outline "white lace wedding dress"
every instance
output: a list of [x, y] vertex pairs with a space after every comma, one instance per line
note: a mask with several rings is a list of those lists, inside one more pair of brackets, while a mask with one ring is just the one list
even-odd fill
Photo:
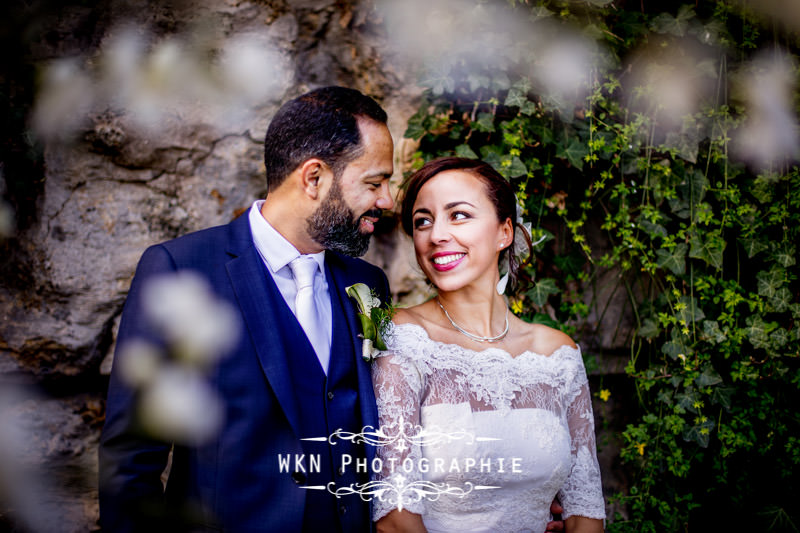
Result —
[[527, 351], [515, 357], [495, 347], [478, 352], [455, 345], [432, 341], [422, 327], [412, 324], [393, 325], [386, 338], [388, 349], [373, 362], [373, 377], [382, 431], [389, 441], [375, 450], [381, 469], [374, 477], [373, 485], [385, 489], [373, 501], [373, 519], [377, 520], [398, 506], [421, 515], [429, 532], [544, 532], [552, 500], [557, 493], [564, 508], [563, 518], [575, 515], [604, 519], [605, 515], [599, 469], [596, 457], [591, 399], [580, 350], [566, 345], [547, 356]]

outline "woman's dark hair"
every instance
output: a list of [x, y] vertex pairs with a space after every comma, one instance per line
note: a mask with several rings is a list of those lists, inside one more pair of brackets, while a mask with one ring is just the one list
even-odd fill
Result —
[[264, 144], [264, 156], [268, 191], [276, 189], [299, 165], [314, 156], [324, 161], [338, 178], [344, 167], [363, 152], [357, 118], [362, 117], [384, 124], [388, 121], [385, 111], [371, 98], [354, 89], [332, 86], [320, 88], [304, 94], [284, 104], [275, 114], [266, 132]]
[[457, 170], [469, 173], [476, 177], [485, 185], [487, 196], [494, 207], [499, 222], [503, 222], [509, 218], [512, 222], [513, 230], [511, 244], [501, 252], [501, 261], [506, 253], [510, 253], [510, 276], [512, 280], [516, 279], [520, 265], [513, 253], [513, 245], [517, 230], [516, 215], [517, 199], [510, 183], [490, 165], [480, 160], [457, 157], [444, 157], [429, 161], [407, 179], [405, 194], [402, 201], [401, 215], [402, 227], [409, 236], [413, 236], [413, 208], [420, 190], [430, 179], [443, 172], [453, 170]]

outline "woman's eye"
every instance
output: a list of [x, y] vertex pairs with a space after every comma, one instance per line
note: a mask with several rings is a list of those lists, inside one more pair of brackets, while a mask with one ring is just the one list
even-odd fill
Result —
[[458, 211], [458, 212], [453, 213], [453, 219], [456, 220], [462, 220], [466, 219], [471, 218], [469, 214], [462, 212]]
[[431, 224], [430, 220], [426, 218], [417, 218], [419, 219], [415, 219], [413, 225], [415, 229], [418, 229]]

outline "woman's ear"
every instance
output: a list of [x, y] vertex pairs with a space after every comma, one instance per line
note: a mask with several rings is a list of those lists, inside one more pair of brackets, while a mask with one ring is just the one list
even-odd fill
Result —
[[514, 227], [513, 223], [510, 218], [507, 218], [501, 225], [499, 232], [500, 237], [499, 241], [499, 245], [498, 249], [502, 250], [508, 247], [513, 244], [514, 231]]

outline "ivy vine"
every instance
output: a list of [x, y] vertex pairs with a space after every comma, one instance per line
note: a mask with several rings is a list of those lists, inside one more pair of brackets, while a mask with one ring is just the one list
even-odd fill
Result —
[[[476, 2], [482, 10], [509, 11], [545, 40], [569, 29], [594, 44], [585, 84], [571, 101], [531, 74], [528, 66], [540, 60], [536, 47], [506, 42], [491, 63], [476, 64], [459, 53], [426, 66], [419, 80], [425, 91], [419, 110], [411, 119], [405, 136], [420, 140], [415, 167], [437, 156], [454, 154], [485, 159], [514, 184], [538, 236], [545, 235], [527, 272], [536, 282], [512, 297], [512, 309], [524, 319], [559, 327], [580, 339], [601, 361], [604, 355], [591, 341], [602, 331], [614, 330], [618, 344], [630, 347], [625, 368], [631, 396], [614, 399], [625, 404], [630, 422], [619, 437], [620, 455], [630, 473], [630, 487], [609, 498], [617, 514], [609, 518], [608, 531], [760, 530], [798, 531], [800, 520], [796, 475], [800, 462], [800, 310], [797, 251], [800, 240], [800, 171], [790, 157], [751, 167], [731, 155], [733, 143], [751, 115], [744, 102], [728, 89], [759, 50], [781, 48], [796, 61], [797, 37], [738, 2], [707, 1], [660, 11], [637, 1], [635, 6], [602, 0], [586, 2], [541, 1], [535, 4], [511, 0], [504, 2]], [[631, 79], [629, 72], [636, 51], [647, 45], [680, 54], [679, 42], [693, 41], [702, 53], [677, 59], [709, 88], [699, 107], [679, 117], [665, 115], [665, 106], [647, 97], [665, 77]], [[608, 295], [625, 294], [633, 326], [608, 319]], [[611, 392], [602, 389], [597, 396], [606, 401]]]

